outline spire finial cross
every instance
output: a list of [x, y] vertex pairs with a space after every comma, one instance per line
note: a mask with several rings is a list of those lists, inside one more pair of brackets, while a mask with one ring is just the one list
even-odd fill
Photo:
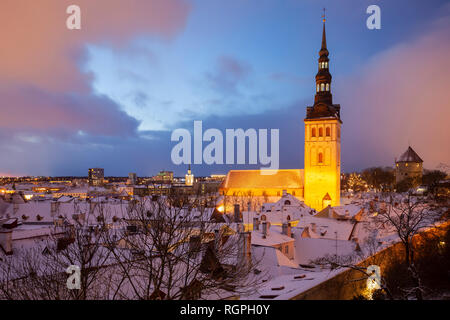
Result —
[[326, 10], [327, 9], [323, 8], [323, 16], [322, 14], [323, 22], [327, 21], [326, 20]]

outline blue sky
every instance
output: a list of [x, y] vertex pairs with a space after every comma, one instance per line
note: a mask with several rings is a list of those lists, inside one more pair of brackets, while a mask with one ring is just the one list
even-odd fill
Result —
[[[398, 101], [408, 101], [392, 87], [384, 87], [395, 71], [388, 67], [398, 58], [408, 57], [408, 66], [417, 66], [436, 55], [446, 53], [448, 47], [444, 45], [440, 54], [424, 47], [428, 41], [438, 41], [439, 35], [448, 38], [449, 7], [447, 1], [313, 1], [287, 0], [173, 1], [173, 6], [184, 5], [175, 19], [179, 20], [168, 35], [159, 28], [144, 28], [138, 23], [116, 42], [113, 28], [93, 37], [87, 37], [75, 46], [70, 38], [61, 52], [76, 69], [75, 76], [84, 87], [80, 89], [68, 85], [62, 89], [46, 88], [44, 97], [65, 95], [63, 101], [69, 96], [87, 96], [92, 98], [79, 100], [81, 105], [94, 99], [90, 117], [93, 126], [86, 126], [84, 120], [67, 128], [52, 128], [52, 124], [46, 124], [44, 129], [21, 126], [19, 121], [10, 127], [0, 121], [0, 135], [3, 139], [4, 152], [10, 154], [0, 162], [0, 173], [43, 175], [85, 175], [88, 167], [105, 167], [105, 175], [125, 175], [132, 171], [142, 175], [152, 175], [163, 169], [172, 170], [181, 176], [187, 168], [173, 165], [170, 160], [170, 151], [174, 144], [170, 140], [170, 132], [177, 127], [192, 130], [193, 120], [203, 120], [205, 128], [280, 128], [280, 159], [282, 168], [303, 168], [303, 121], [306, 106], [313, 102], [315, 76], [322, 29], [321, 15], [323, 6], [327, 8], [327, 41], [330, 57], [334, 103], [341, 103], [343, 124], [342, 161], [344, 171], [358, 170], [370, 166], [389, 165], [411, 144], [425, 160], [425, 167], [435, 167], [439, 162], [450, 163], [450, 155], [437, 144], [430, 144], [422, 137], [431, 135], [438, 129], [445, 144], [449, 138], [438, 110], [447, 106], [434, 105], [438, 127], [418, 134], [413, 124], [422, 115]], [[368, 30], [366, 26], [366, 7], [375, 3], [381, 7], [381, 30]], [[193, 166], [195, 174], [225, 173], [231, 166]], [[405, 78], [401, 93], [410, 91], [412, 95], [428, 94], [427, 88], [413, 89], [419, 84]], [[384, 136], [378, 136], [384, 117], [395, 117], [385, 112], [396, 108], [395, 118]], [[0, 92], [9, 97], [12, 78], [0, 77]], [[50, 72], [41, 74], [58, 82], [61, 75]], [[107, 20], [108, 10], [96, 14], [98, 21]], [[416, 77], [421, 77], [420, 70], [438, 68], [435, 64], [417, 69]], [[39, 86], [26, 77], [20, 85]], [[78, 108], [76, 101], [66, 108], [88, 110], [89, 106]], [[444, 101], [446, 92], [436, 93]], [[157, 19], [158, 11], [147, 19]], [[398, 67], [398, 73], [403, 71], [406, 65]], [[12, 97], [9, 107], [13, 108], [14, 101]]]

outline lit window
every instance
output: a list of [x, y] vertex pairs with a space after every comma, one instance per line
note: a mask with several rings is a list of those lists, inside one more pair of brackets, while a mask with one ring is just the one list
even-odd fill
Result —
[[329, 91], [329, 83], [326, 83], [326, 91]]
[[312, 132], [311, 136], [314, 137], [316, 137], [316, 129], [314, 128], [312, 128]]
[[323, 137], [323, 128], [319, 128], [319, 137]]
[[319, 92], [320, 87], [318, 83], [317, 85], [316, 92]]
[[329, 137], [330, 137], [330, 129], [328, 126], [326, 129], [326, 136]]
[[323, 155], [324, 154], [320, 153], [318, 155], [318, 163], [323, 163]]
[[321, 91], [324, 91], [324, 87], [325, 87], [323, 82], [322, 84], [321, 82]]

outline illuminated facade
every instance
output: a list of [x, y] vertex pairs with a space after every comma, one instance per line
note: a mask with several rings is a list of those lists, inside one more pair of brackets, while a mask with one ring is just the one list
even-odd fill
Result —
[[319, 54], [318, 72], [316, 76], [316, 91], [314, 105], [307, 108], [306, 118], [304, 119], [305, 127], [304, 164], [304, 181], [305, 187], [304, 200], [307, 205], [317, 210], [320, 210], [329, 205], [334, 206], [340, 206], [340, 166], [341, 136], [340, 132], [342, 122], [340, 118], [340, 105], [332, 103], [331, 84], [332, 77], [329, 71], [329, 54], [326, 43], [325, 22], [324, 18], [323, 29], [322, 44]]
[[94, 186], [99, 186], [103, 185], [104, 181], [104, 169], [102, 168], [90, 168], [88, 172], [88, 179], [89, 185]]
[[188, 172], [185, 176], [185, 185], [188, 186], [193, 186], [194, 182], [194, 175], [192, 174], [190, 164], [189, 165]]
[[316, 76], [316, 92], [313, 106], [307, 107], [306, 117], [304, 121], [305, 126], [304, 161], [304, 169], [279, 170], [275, 175], [262, 175], [259, 170], [230, 170], [220, 189], [221, 194], [225, 196], [243, 196], [250, 194], [257, 196], [281, 196], [284, 190], [301, 200], [307, 205], [319, 211], [328, 206], [340, 206], [340, 173], [341, 133], [340, 104], [333, 104], [331, 90], [331, 83], [332, 77], [329, 71], [329, 54], [326, 43], [325, 24], [324, 19], [322, 40], [322, 44], [319, 54], [318, 72]]

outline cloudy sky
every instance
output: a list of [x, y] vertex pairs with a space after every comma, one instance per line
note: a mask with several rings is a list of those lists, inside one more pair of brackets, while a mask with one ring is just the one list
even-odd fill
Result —
[[[313, 102], [315, 77], [322, 30], [321, 20], [322, 8], [327, 7], [327, 39], [333, 77], [332, 90], [334, 102], [341, 104], [342, 130], [342, 164], [345, 172], [372, 166], [390, 165], [410, 144], [424, 160], [425, 168], [434, 168], [440, 163], [450, 164], [450, 95], [448, 76], [450, 69], [450, 6], [447, 1], [432, 0], [428, 1], [293, 0], [52, 0], [2, 0], [0, 6], [0, 175], [86, 175], [88, 167], [104, 167], [106, 175], [126, 175], [130, 171], [142, 176], [154, 175], [160, 170], [174, 170], [176, 175], [184, 174], [186, 167], [173, 165], [169, 154], [175, 143], [170, 141], [171, 132], [178, 127], [193, 130], [193, 120], [202, 120], [204, 128], [280, 129], [280, 168], [303, 168], [304, 109]], [[66, 7], [75, 3], [81, 7], [82, 30], [66, 29]], [[368, 30], [366, 9], [372, 3], [381, 7], [381, 30]], [[194, 174], [226, 173], [231, 166], [193, 166]]]

